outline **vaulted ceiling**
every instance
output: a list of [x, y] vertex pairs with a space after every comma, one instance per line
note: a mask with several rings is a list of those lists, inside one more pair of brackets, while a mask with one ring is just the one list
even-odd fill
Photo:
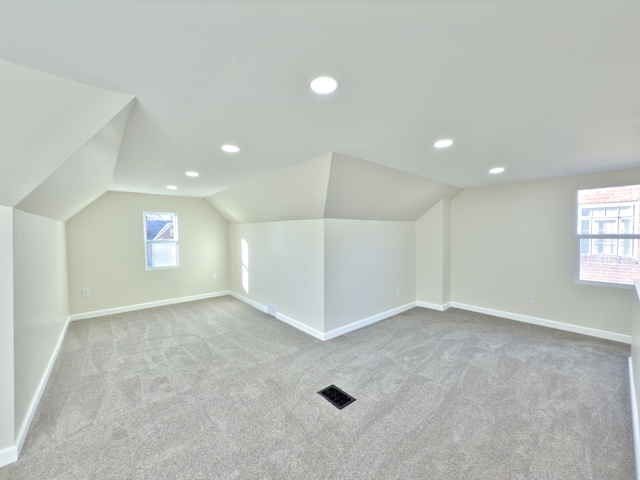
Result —
[[324, 218], [366, 220], [407, 221], [416, 220], [442, 199], [451, 199], [460, 192], [460, 188], [338, 153], [334, 152], [304, 162], [207, 197], [207, 201], [230, 223], [246, 223]]
[[0, 144], [0, 205], [17, 207], [27, 211], [65, 221], [107, 190], [111, 183], [121, 141], [134, 97], [42, 73], [0, 60], [0, 130], [2, 137]]
[[[125, 130], [121, 142], [110, 143], [110, 156], [118, 157], [107, 185], [95, 189], [206, 197], [334, 151], [459, 188], [636, 166], [640, 163], [640, 2], [633, 0], [586, 1], [582, 0], [320, 1], [76, 0], [0, 0], [0, 59], [7, 61], [0, 77], [0, 125], [9, 144], [24, 141], [23, 148], [0, 146], [3, 204], [15, 204], [40, 187], [22, 207], [33, 208], [84, 161], [71, 158], [111, 120]], [[5, 76], [7, 62], [63, 78], [49, 81], [47, 99], [32, 93], [30, 85]], [[92, 86], [105, 103], [88, 102], [78, 86], [76, 93], [59, 96], [56, 89], [63, 79]], [[340, 83], [335, 93], [323, 97], [309, 91], [310, 79], [329, 74]], [[29, 178], [24, 173], [37, 158], [51, 165], [45, 178]], [[68, 137], [51, 128], [44, 136], [37, 127], [48, 118], [56, 128], [76, 131]], [[448, 150], [433, 149], [434, 140], [447, 137], [455, 141]], [[48, 142], [54, 137], [65, 144], [49, 159]], [[333, 179], [332, 185], [348, 185], [350, 172], [336, 168], [345, 177]], [[240, 152], [230, 155], [220, 150], [221, 144], [238, 144]], [[128, 119], [115, 118], [135, 95]], [[75, 200], [69, 198], [57, 216], [68, 215]], [[507, 169], [499, 176], [487, 174], [496, 165]], [[185, 177], [186, 170], [198, 171], [198, 178]], [[38, 115], [41, 100], [51, 107]], [[68, 160], [67, 169], [50, 178]]]

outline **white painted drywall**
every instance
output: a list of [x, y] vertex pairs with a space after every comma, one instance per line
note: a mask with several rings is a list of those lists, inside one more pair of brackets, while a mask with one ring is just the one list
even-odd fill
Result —
[[451, 200], [445, 198], [443, 202], [443, 277], [442, 299], [445, 306], [451, 299]]
[[14, 362], [13, 279], [13, 209], [5, 206], [0, 206], [0, 229], [3, 233], [0, 237], [0, 450], [14, 446], [15, 440], [14, 373]]
[[332, 156], [324, 217], [333, 219], [399, 221], [414, 221], [442, 199], [450, 199], [462, 190], [457, 187], [368, 161], [335, 152]]
[[632, 416], [634, 440], [634, 449], [636, 465], [636, 479], [640, 478], [640, 427], [638, 415], [640, 411], [640, 279], [636, 279], [634, 283], [634, 295], [632, 311], [631, 355], [629, 360]]
[[[325, 219], [325, 332], [333, 330], [413, 302], [416, 300], [415, 237], [414, 222], [403, 222]], [[396, 294], [400, 287], [400, 295]]]
[[62, 165], [131, 101], [133, 96], [103, 89], [40, 72], [0, 60], [0, 103], [2, 110], [0, 117], [0, 129], [3, 133], [3, 140], [0, 144], [0, 205], [15, 206]]
[[17, 205], [18, 209], [57, 220], [66, 221], [107, 191], [113, 178], [114, 169], [130, 111], [133, 105], [133, 99], [129, 104], [103, 127], [86, 143], [54, 172]]
[[213, 205], [229, 223], [249, 223], [319, 219], [323, 218], [396, 221], [413, 221], [443, 198], [451, 198], [462, 189], [365, 160], [334, 152], [298, 164], [207, 197], [207, 201]]
[[[240, 224], [229, 225], [230, 237], [230, 289], [242, 296], [265, 306], [269, 304], [275, 305], [278, 312], [314, 329], [322, 332], [324, 315], [324, 224], [323, 220], [292, 221]], [[242, 282], [242, 253], [241, 244], [244, 239], [248, 248], [248, 292], [244, 290]]]
[[[228, 235], [227, 224], [217, 212], [203, 199], [114, 192], [107, 192], [67, 222], [67, 251], [69, 271], [70, 309], [72, 314], [95, 311], [223, 291], [228, 290]], [[165, 212], [176, 213], [178, 217], [180, 267], [146, 271], [143, 225], [143, 212]], [[90, 288], [89, 297], [81, 297], [82, 288]]]
[[205, 198], [229, 223], [249, 223], [316, 219], [323, 218], [332, 154], [328, 153], [318, 157], [254, 180], [246, 182]]
[[416, 291], [417, 301], [444, 307], [450, 300], [450, 200], [444, 198], [415, 222], [416, 242]]
[[[640, 169], [627, 169], [596, 174], [558, 178], [465, 190], [452, 200], [451, 253], [451, 299], [455, 302], [550, 320], [627, 335], [631, 335], [632, 290], [595, 286], [579, 285], [574, 282], [576, 191], [581, 189], [640, 183]], [[533, 295], [534, 303], [525, 303], [525, 294]]]
[[15, 373], [15, 428], [18, 433], [27, 416], [28, 411], [53, 355], [69, 314], [65, 229], [64, 223], [14, 209], [14, 285]]

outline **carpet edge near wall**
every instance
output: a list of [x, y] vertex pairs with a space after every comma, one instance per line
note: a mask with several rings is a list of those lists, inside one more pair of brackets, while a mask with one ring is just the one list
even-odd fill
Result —
[[68, 316], [60, 333], [58, 340], [36, 390], [34, 393], [25, 417], [15, 439], [15, 444], [0, 450], [0, 468], [15, 462], [19, 459], [23, 447], [30, 427], [46, 387], [62, 346], [64, 342], [70, 321], [70, 316]]
[[[624, 343], [631, 344], [631, 336], [534, 317], [455, 302], [439, 305], [418, 301], [410, 303], [352, 323], [328, 332], [319, 332], [292, 318], [280, 313], [275, 318], [303, 332], [325, 341], [356, 330], [401, 313], [415, 307], [425, 308], [440, 311], [456, 308], [469, 311], [522, 322]], [[67, 332], [69, 322], [175, 304], [230, 295], [263, 312], [268, 313], [267, 307], [244, 297], [230, 290], [177, 298], [69, 315], [62, 330], [58, 341], [29, 407], [28, 412], [16, 437], [15, 445], [0, 450], [0, 468], [18, 460], [30, 426]], [[637, 409], [632, 401], [635, 456], [638, 458], [640, 445], [640, 434], [638, 428]], [[636, 461], [637, 475], [640, 480], [640, 467]], [[632, 399], [636, 397], [632, 385]], [[629, 360], [630, 371], [632, 367], [631, 358]]]

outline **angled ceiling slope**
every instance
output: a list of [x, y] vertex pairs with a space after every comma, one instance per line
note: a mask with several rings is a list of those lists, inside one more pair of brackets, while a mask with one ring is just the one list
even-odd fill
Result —
[[250, 223], [289, 220], [317, 219], [323, 217], [332, 156], [330, 153], [257, 179], [245, 182], [237, 186], [207, 197], [206, 200], [230, 223]]
[[133, 102], [133, 96], [103, 89], [46, 74], [0, 60], [0, 129], [4, 137], [0, 145], [0, 205], [15, 207], [59, 220], [65, 220], [85, 206], [106, 190], [111, 180], [126, 121]]
[[452, 198], [463, 190], [447, 184], [350, 156], [334, 153], [332, 157], [331, 169], [324, 216], [328, 218], [369, 220], [412, 221], [416, 220], [443, 198]]
[[210, 196], [206, 200], [230, 223], [248, 223], [325, 218], [363, 220], [412, 221], [417, 219], [443, 198], [452, 198], [460, 192], [460, 188], [364, 160], [337, 153], [330, 153]]
[[63, 221], [68, 220], [108, 190], [112, 180], [120, 146], [130, 111], [133, 105], [132, 100], [110, 121], [101, 129], [84, 145], [16, 206], [17, 209]]

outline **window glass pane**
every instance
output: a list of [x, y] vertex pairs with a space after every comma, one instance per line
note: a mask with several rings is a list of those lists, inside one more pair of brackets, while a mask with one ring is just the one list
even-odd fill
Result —
[[589, 249], [590, 243], [590, 241], [586, 239], [581, 239], [580, 242], [580, 253], [583, 254], [588, 254], [590, 251], [590, 247]]
[[606, 220], [604, 226], [605, 230], [604, 231], [605, 234], [613, 234], [617, 233], [618, 220], [612, 220]]
[[624, 234], [631, 234], [634, 232], [633, 231], [632, 227], [633, 223], [632, 219], [621, 219], [620, 222], [620, 228], [619, 233]]
[[604, 245], [603, 240], [595, 239], [592, 242], [591, 247], [592, 253], [598, 254], [602, 254], [603, 252]]
[[638, 246], [639, 238], [619, 238], [623, 236], [640, 236], [640, 223], [637, 218], [640, 213], [637, 208], [640, 203], [640, 185], [631, 185], [581, 190], [578, 191], [577, 228], [579, 255], [578, 273], [577, 277], [582, 280], [606, 283], [631, 285], [634, 278], [640, 278], [640, 252]]
[[620, 256], [627, 257], [633, 257], [633, 240], [629, 239], [624, 239], [626, 240], [619, 240], [619, 244], [618, 253]]
[[633, 216], [633, 206], [621, 206], [620, 209], [620, 216], [622, 217], [626, 216], [631, 217]]
[[610, 216], [616, 217], [618, 216], [619, 208], [619, 207], [615, 206], [617, 207], [606, 207], [606, 216], [612, 217]]
[[147, 268], [155, 268], [177, 266], [177, 244], [172, 242], [168, 243], [160, 242], [147, 243]]
[[143, 216], [144, 218], [144, 229], [146, 248], [146, 269], [169, 267], [176, 267], [179, 265], [178, 252], [178, 228], [177, 215], [173, 213], [145, 212]]
[[606, 255], [616, 255], [617, 253], [617, 249], [616, 251], [617, 244], [616, 240], [611, 239], [607, 239], [603, 241], [603, 253]]
[[174, 222], [175, 215], [169, 214], [145, 214], [146, 240], [157, 240], [161, 239], [166, 240], [175, 240], [176, 229], [174, 227], [175, 220]]
[[603, 220], [594, 220], [592, 223], [592, 229], [591, 233], [594, 234], [604, 234], [604, 229], [605, 221]]
[[600, 255], [580, 254], [579, 276], [579, 280], [606, 283], [632, 285], [635, 278], [640, 278], [640, 265], [634, 257], [638, 251], [638, 240], [618, 240], [620, 255], [615, 257]]
[[590, 220], [582, 220], [581, 223], [580, 233], [582, 234], [586, 234], [590, 233], [590, 224], [591, 224]]

